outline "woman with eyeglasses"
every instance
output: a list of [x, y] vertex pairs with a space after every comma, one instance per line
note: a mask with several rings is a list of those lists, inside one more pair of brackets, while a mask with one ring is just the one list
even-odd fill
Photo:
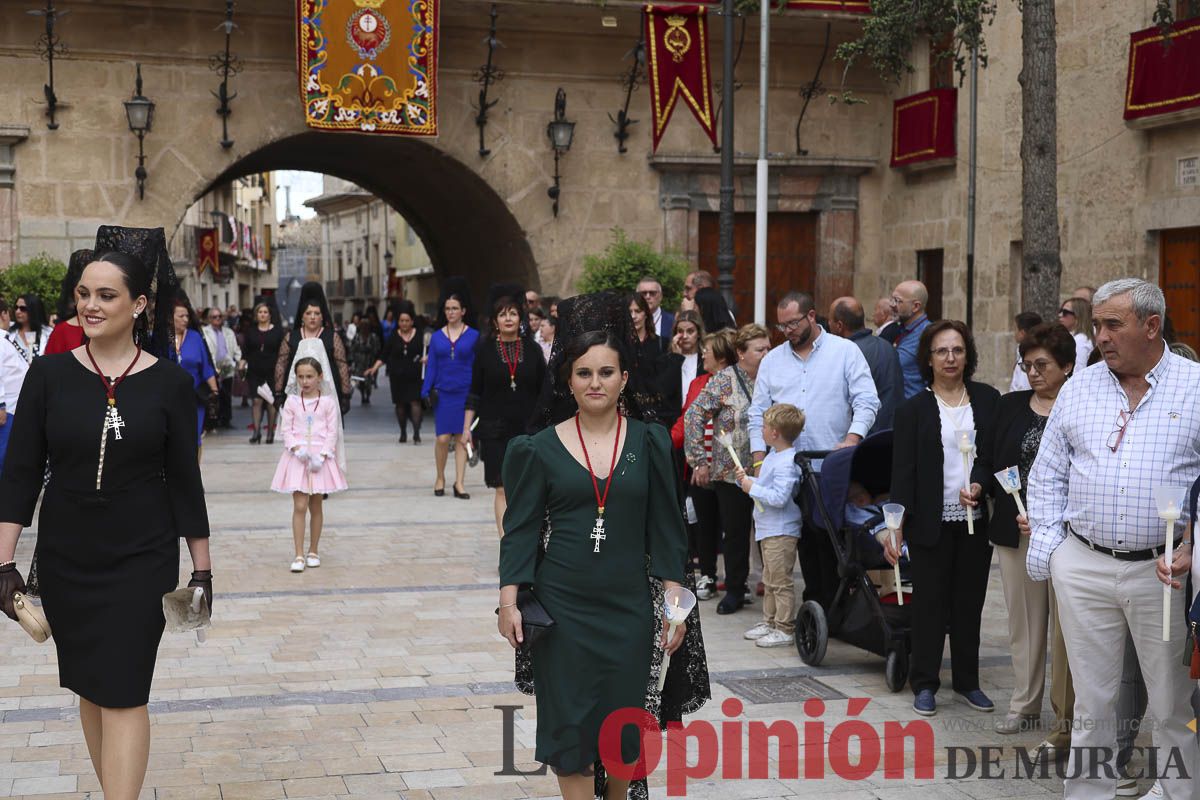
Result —
[[[1040, 720], [1044, 687], [1048, 624], [1053, 620], [1054, 642], [1052, 651], [1051, 704], [1057, 719], [1043, 745], [1064, 753], [1071, 743], [1070, 722], [1073, 716], [1073, 695], [1069, 669], [1050, 582], [1030, 580], [1025, 566], [1030, 538], [1020, 530], [1016, 500], [992, 478], [988, 484], [996, 506], [987, 532], [998, 553], [1005, 598], [1015, 681], [1007, 716], [994, 724], [997, 733], [1010, 734], [1028, 731]], [[1076, 367], [1076, 342], [1069, 331], [1058, 323], [1042, 323], [1029, 329], [1019, 347], [1019, 368], [1027, 375], [1031, 390], [1010, 392], [1000, 399], [997, 409], [993, 449], [996, 470], [1016, 465], [1020, 471], [1021, 497], [1025, 496], [1029, 472], [1037, 455], [1047, 420], [1061, 389]]]
[[1063, 301], [1058, 312], [1058, 320], [1073, 336], [1076, 346], [1075, 364], [1081, 369], [1088, 365], [1090, 356], [1095, 346], [1092, 317], [1092, 304], [1087, 300], [1076, 296]]
[[31, 363], [34, 357], [42, 355], [52, 333], [52, 329], [47, 324], [47, 317], [44, 305], [36, 294], [29, 293], [19, 296], [14, 305], [14, 320], [9, 336], [27, 363]]
[[[949, 628], [954, 693], [978, 711], [992, 712], [995, 704], [980, 690], [979, 673], [980, 622], [986, 594], [992, 551], [981, 500], [994, 472], [992, 450], [999, 393], [992, 387], [972, 380], [979, 359], [971, 332], [961, 321], [943, 320], [930, 324], [922, 333], [916, 357], [926, 389], [905, 401], [895, 410], [891, 499], [906, 508], [904, 527], [884, 548], [889, 562], [898, 563], [901, 546], [907, 541], [911, 561], [913, 598], [910, 682], [915, 697], [913, 709], [924, 717], [936, 714], [936, 697], [946, 633]], [[965, 462], [958, 443], [961, 430], [975, 432], [975, 449]], [[973, 533], [968, 526], [968, 513], [974, 521]]]

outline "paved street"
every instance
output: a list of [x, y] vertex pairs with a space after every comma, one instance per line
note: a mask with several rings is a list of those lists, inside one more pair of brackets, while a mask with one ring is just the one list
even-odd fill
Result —
[[[166, 635], [161, 648], [152, 697], [153, 746], [143, 798], [162, 800], [271, 800], [279, 798], [356, 796], [416, 800], [496, 799], [557, 796], [554, 777], [495, 776], [503, 762], [500, 705], [518, 705], [515, 762], [522, 771], [533, 767], [534, 706], [511, 686], [512, 654], [495, 630], [497, 542], [481, 467], [469, 472], [470, 501], [432, 497], [431, 419], [423, 446], [398, 445], [385, 388], [370, 407], [355, 406], [346, 426], [351, 491], [327, 502], [322, 568], [291, 575], [290, 498], [267, 491], [279, 449], [246, 444], [246, 411], [238, 409], [238, 430], [207, 438], [203, 468], [212, 524], [217, 621], [205, 645], [183, 635]], [[816, 678], [812, 690], [873, 699], [860, 716], [881, 731], [886, 720], [912, 720], [911, 694], [886, 691], [881, 660], [834, 641], [822, 668], [805, 668], [792, 648], [763, 650], [740, 638], [758, 615], [759, 605], [730, 617], [717, 617], [713, 601], [702, 605], [714, 699], [696, 718], [722, 721], [721, 700], [739, 696], [745, 700], [744, 719], [803, 721], [804, 678]], [[98, 791], [77, 721], [74, 697], [59, 688], [52, 647], [33, 645], [15, 625], [4, 624], [0, 637], [0, 795], [78, 797]], [[945, 779], [945, 746], [1036, 745], [1041, 732], [1006, 738], [989, 732], [993, 717], [971, 711], [944, 687], [936, 720], [935, 779], [913, 780], [911, 764], [904, 780], [884, 778], [882, 766], [863, 781], [839, 779], [827, 765], [824, 780], [780, 779], [773, 747], [769, 778], [690, 781], [688, 798], [919, 798], [1047, 797], [1060, 792], [1057, 781], [1012, 779], [1012, 750], [1001, 756], [1008, 780]], [[998, 569], [993, 570], [984, 625], [983, 682], [1000, 709], [1008, 707], [1006, 632]], [[847, 715], [845, 699], [827, 702], [825, 736]], [[35, 538], [27, 531], [18, 550], [18, 563], [27, 565]], [[664, 768], [652, 777], [653, 797], [666, 797]]]

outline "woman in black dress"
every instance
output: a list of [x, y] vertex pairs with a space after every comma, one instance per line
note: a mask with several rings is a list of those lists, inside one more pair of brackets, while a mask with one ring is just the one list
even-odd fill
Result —
[[396, 416], [400, 429], [399, 443], [407, 442], [407, 423], [411, 418], [414, 445], [421, 443], [420, 432], [423, 415], [423, 407], [421, 402], [422, 374], [422, 361], [424, 354], [424, 333], [417, 325], [417, 318], [413, 304], [409, 301], [401, 301], [395, 308], [395, 332], [385, 340], [383, 348], [373, 366], [366, 373], [374, 378], [381, 366], [386, 366]]
[[378, 360], [382, 347], [376, 314], [368, 314], [361, 319], [358, 325], [356, 334], [349, 347], [352, 376], [359, 378], [358, 387], [363, 405], [368, 405], [374, 384], [374, 373], [371, 369]]
[[272, 307], [263, 301], [254, 307], [254, 324], [246, 327], [244, 334], [243, 357], [246, 363], [246, 380], [249, 392], [253, 398], [252, 419], [254, 432], [249, 443], [256, 444], [262, 441], [262, 420], [265, 409], [268, 422], [266, 442], [273, 444], [277, 414], [276, 407], [257, 393], [265, 384], [269, 389], [273, 383], [273, 374], [284, 336], [283, 328], [273, 318]]
[[478, 416], [479, 422], [474, 435], [484, 463], [485, 485], [495, 490], [494, 511], [499, 535], [503, 536], [503, 518], [507, 503], [501, 472], [508, 443], [513, 437], [523, 434], [540, 393], [545, 373], [545, 364], [541, 349], [530, 336], [520, 336], [521, 314], [524, 298], [520, 296], [503, 296], [493, 303], [490, 335], [481, 340], [476, 349], [471, 385], [466, 401], [462, 434], [458, 445], [464, 448], [472, 436], [472, 425]]
[[[12, 595], [24, 586], [12, 560], [21, 528], [30, 526], [42, 487], [46, 459], [51, 470], [38, 522], [38, 552], [41, 595], [57, 652], [61, 685], [79, 695], [81, 723], [91, 759], [106, 799], [133, 800], [140, 792], [148, 759], [150, 730], [147, 705], [164, 620], [161, 597], [178, 586], [179, 537], [186, 537], [195, 571], [189, 586], [201, 586], [212, 599], [208, 520], [198, 463], [192, 380], [171, 362], [141, 349], [152, 277], [141, 259], [123, 253], [101, 252], [85, 270], [77, 288], [78, 308], [89, 341], [75, 350], [35, 360], [22, 387], [37, 412], [18, 414], [0, 486], [0, 608], [12, 618]], [[163, 294], [163, 274], [160, 270], [158, 305], [163, 328], [155, 346], [170, 346], [171, 293]], [[156, 240], [166, 246], [160, 229]]]
[[348, 363], [348, 351], [344, 340], [334, 327], [334, 319], [330, 311], [324, 291], [319, 283], [309, 282], [302, 287], [294, 325], [289, 335], [283, 340], [275, 366], [275, 388], [276, 402], [281, 405], [289, 378], [293, 374], [292, 362], [302, 339], [320, 338], [325, 350], [340, 408], [343, 415], [349, 412], [352, 385]]

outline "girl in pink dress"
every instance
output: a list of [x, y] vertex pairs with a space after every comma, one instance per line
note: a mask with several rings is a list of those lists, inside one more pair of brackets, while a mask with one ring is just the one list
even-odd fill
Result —
[[[316, 358], [305, 357], [296, 359], [294, 370], [299, 392], [288, 396], [283, 408], [279, 428], [285, 448], [278, 465], [271, 487], [273, 491], [292, 494], [294, 501], [292, 523], [296, 557], [291, 566], [291, 572], [303, 572], [306, 567], [320, 567], [318, 547], [323, 521], [323, 495], [345, 490], [348, 485], [336, 458], [340, 413], [337, 397], [321, 395], [322, 367]], [[305, 517], [310, 517], [311, 543], [306, 557], [304, 551]]]

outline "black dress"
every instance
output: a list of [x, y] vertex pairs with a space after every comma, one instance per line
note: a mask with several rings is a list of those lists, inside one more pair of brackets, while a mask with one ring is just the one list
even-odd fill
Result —
[[277, 359], [284, 337], [284, 332], [281, 326], [275, 325], [263, 332], [255, 325], [244, 333], [243, 357], [247, 364], [246, 379], [251, 396], [255, 393], [261, 385], [266, 384], [269, 388], [272, 384]]
[[101, 432], [106, 408], [106, 394], [100, 378], [68, 352], [35, 359], [22, 386], [23, 413], [17, 415], [0, 484], [0, 521], [30, 526], [39, 496], [47, 457], [50, 475], [38, 522], [38, 566], [42, 600], [57, 651], [61, 686], [104, 708], [136, 707], [147, 703], [164, 621], [161, 597], [178, 586], [179, 537], [207, 538], [209, 527], [197, 455], [194, 395], [190, 375], [165, 359], [129, 376], [116, 388], [116, 404], [124, 424], [119, 441], [109, 432], [100, 491], [96, 487]]
[[406, 342], [398, 330], [386, 339], [378, 358], [386, 365], [393, 403], [397, 405], [419, 401], [423, 381], [421, 360], [423, 355], [424, 339], [420, 331], [414, 329], [412, 339]]
[[[502, 487], [501, 471], [508, 443], [514, 437], [525, 433], [542, 388], [546, 364], [540, 347], [528, 336], [511, 343], [504, 343], [493, 337], [482, 339], [476, 349], [470, 388], [464, 408], [476, 411], [479, 422], [474, 435], [481, 441], [481, 455], [485, 468], [485, 484], [491, 488]], [[508, 365], [516, 363], [515, 377], [510, 374]]]

